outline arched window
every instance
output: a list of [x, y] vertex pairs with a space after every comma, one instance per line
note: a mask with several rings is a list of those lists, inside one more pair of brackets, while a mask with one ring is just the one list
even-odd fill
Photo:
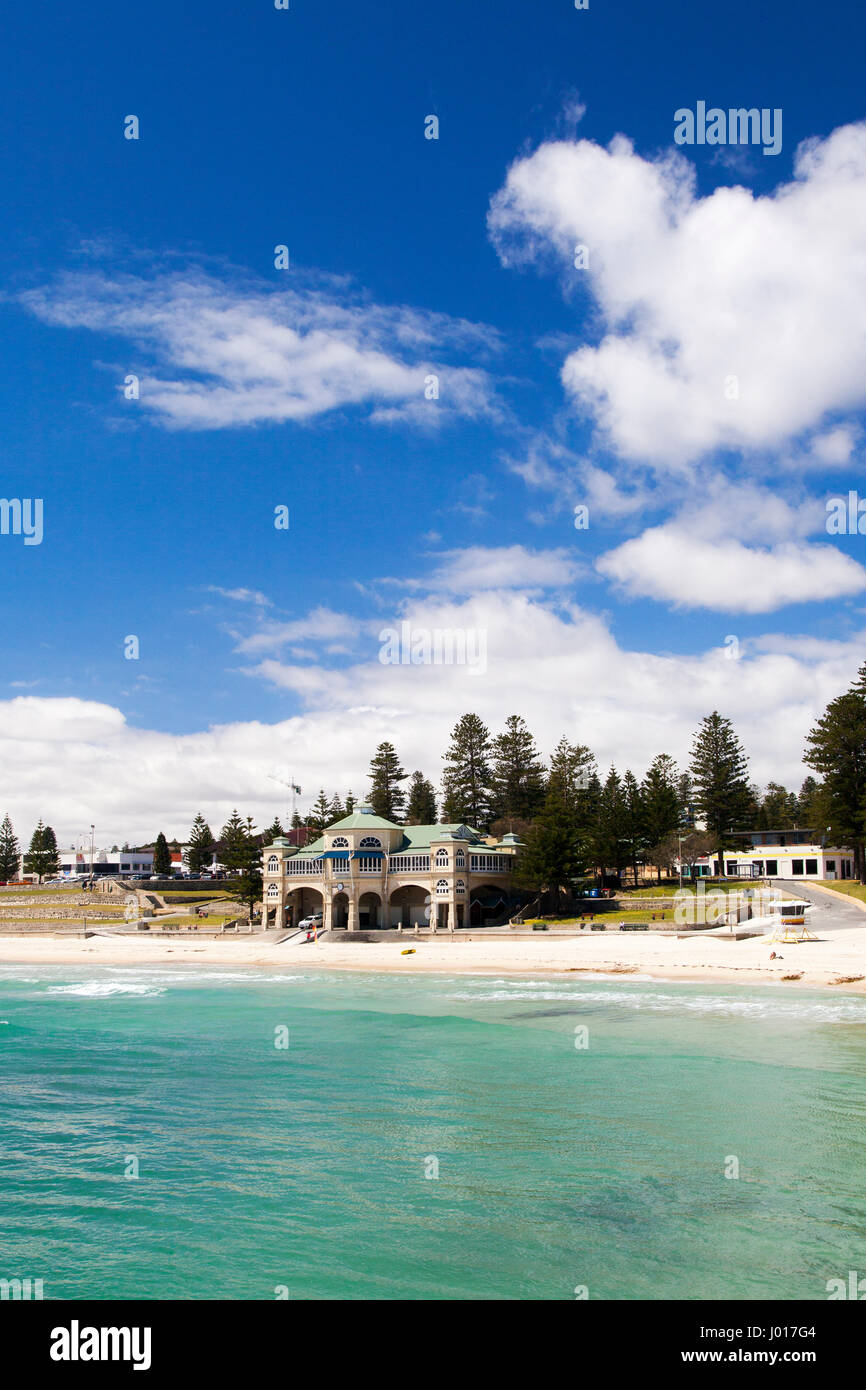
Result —
[[277, 856], [271, 856], [268, 860], [268, 873], [275, 873], [279, 871], [279, 860]]
[[381, 849], [382, 845], [379, 838], [372, 836], [366, 836], [361, 839], [360, 844], [361, 849], [367, 848], [372, 849]]
[[465, 893], [465, 881], [461, 879], [457, 879], [455, 887], [456, 887], [456, 892], [459, 894]]
[[455, 863], [457, 868], [465, 868], [466, 864], [466, 859], [464, 850], [462, 848], [457, 851]]
[[268, 899], [275, 899], [279, 897], [280, 891], [279, 886], [275, 884], [269, 884], [267, 892]]
[[435, 866], [439, 868], [448, 867], [448, 852], [444, 849], [440, 849], [436, 851], [435, 862]]
[[437, 880], [436, 889], [437, 895], [447, 895], [448, 891], [448, 882], [444, 879]]
[[336, 836], [332, 841], [332, 848], [338, 849], [339, 848], [348, 848], [350, 844], [346, 836]]

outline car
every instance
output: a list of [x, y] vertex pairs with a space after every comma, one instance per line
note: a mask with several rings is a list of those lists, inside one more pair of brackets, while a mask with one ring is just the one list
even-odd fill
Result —
[[321, 928], [323, 923], [323, 914], [320, 912], [315, 912], [302, 919], [298, 924], [298, 929], [310, 931]]
[[215, 876], [209, 872], [205, 872], [200, 875], [201, 880], [212, 880]]

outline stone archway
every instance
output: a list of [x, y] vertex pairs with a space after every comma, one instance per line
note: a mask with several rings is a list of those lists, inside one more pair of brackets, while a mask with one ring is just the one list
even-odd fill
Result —
[[333, 928], [343, 930], [348, 928], [349, 898], [347, 892], [341, 891], [334, 894], [331, 901], [331, 923]]
[[361, 894], [358, 901], [358, 929], [377, 929], [380, 925], [382, 898], [378, 892], [368, 890]]
[[300, 921], [313, 913], [324, 912], [324, 896], [321, 889], [304, 885], [293, 889], [288, 893], [286, 907], [286, 926], [297, 926]]
[[481, 926], [501, 915], [505, 908], [507, 901], [507, 893], [501, 888], [494, 885], [484, 885], [472, 889], [470, 896], [469, 917], [471, 926]]
[[430, 914], [429, 910], [431, 898], [429, 889], [419, 884], [404, 884], [392, 891], [389, 906], [390, 926], [404, 930], [412, 930], [417, 926], [425, 929], [430, 923]]

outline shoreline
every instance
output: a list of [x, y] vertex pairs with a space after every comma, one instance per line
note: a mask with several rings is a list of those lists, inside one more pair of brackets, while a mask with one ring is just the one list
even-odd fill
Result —
[[[697, 937], [679, 938], [666, 934], [632, 934], [603, 938], [461, 940], [444, 937], [380, 942], [279, 944], [255, 938], [167, 938], [163, 940], [101, 936], [65, 938], [50, 936], [0, 935], [0, 967], [20, 965], [97, 965], [134, 970], [154, 965], [192, 964], [200, 967], [273, 968], [394, 974], [582, 976], [586, 974], [652, 978], [669, 982], [774, 985], [866, 993], [866, 925], [861, 929], [822, 930], [819, 941], [778, 945], [763, 937], [736, 942]], [[769, 961], [770, 951], [777, 952], [777, 960]]]

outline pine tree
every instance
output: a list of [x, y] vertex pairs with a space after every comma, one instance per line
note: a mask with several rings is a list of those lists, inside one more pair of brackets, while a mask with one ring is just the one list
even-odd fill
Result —
[[[642, 790], [647, 849], [654, 849], [664, 843], [669, 835], [678, 829], [681, 823], [681, 809], [678, 791], [678, 775], [675, 761], [668, 754], [658, 754], [650, 765], [643, 781]], [[657, 875], [660, 882], [662, 864], [659, 855], [656, 859]]]
[[435, 791], [431, 782], [418, 770], [412, 774], [406, 811], [406, 825], [436, 825], [437, 819]]
[[371, 788], [369, 800], [375, 815], [398, 824], [403, 813], [406, 797], [405, 789], [400, 784], [406, 780], [408, 774], [403, 770], [393, 745], [389, 742], [384, 742], [379, 745], [370, 765]]
[[44, 877], [59, 872], [59, 861], [56, 840], [53, 830], [50, 826], [44, 826], [41, 819], [32, 835], [29, 850], [24, 859], [26, 871], [37, 875], [37, 880], [41, 882]]
[[555, 894], [558, 906], [563, 892], [570, 894], [574, 880], [582, 876], [584, 869], [579, 831], [574, 810], [569, 808], [564, 809], [559, 794], [548, 794], [543, 807], [525, 837], [524, 847], [515, 865], [514, 876], [515, 886], [528, 888], [538, 894], [549, 892]]
[[589, 791], [591, 778], [595, 772], [595, 760], [588, 747], [571, 743], [562, 737], [551, 755], [546, 795], [554, 794], [563, 807], [587, 807], [582, 795]]
[[863, 850], [866, 837], [866, 664], [860, 668], [857, 680], [849, 691], [833, 700], [808, 736], [804, 762], [822, 776], [822, 786], [812, 793], [813, 810], [819, 813], [811, 818], [815, 834], [829, 834], [833, 842], [853, 849], [856, 876], [866, 883], [866, 857]]
[[266, 845], [272, 844], [274, 840], [280, 837], [284, 837], [286, 833], [280, 820], [279, 816], [275, 816], [274, 820], [269, 828], [263, 832], [263, 840]]
[[328, 824], [333, 824], [342, 819], [346, 814], [345, 810], [341, 801], [339, 795], [335, 795], [332, 799], [329, 809], [329, 817]]
[[156, 839], [153, 860], [153, 873], [162, 876], [171, 875], [171, 857], [166, 838], [163, 832], [159, 832]]
[[716, 711], [703, 719], [693, 739], [691, 769], [694, 791], [694, 804], [699, 814], [705, 819], [707, 832], [714, 837], [716, 851], [724, 846], [731, 830], [741, 828], [749, 818], [753, 803], [748, 777], [748, 762], [730, 721]]
[[10, 882], [18, 879], [20, 853], [18, 840], [14, 833], [12, 822], [7, 812], [4, 818], [0, 830], [0, 882]]
[[322, 833], [327, 825], [331, 824], [330, 815], [331, 802], [324, 789], [321, 789], [307, 816], [307, 826], [318, 834]]
[[199, 812], [195, 817], [189, 837], [187, 857], [187, 864], [191, 873], [198, 874], [212, 863], [214, 846], [214, 838], [210, 827]]
[[627, 808], [622, 784], [616, 769], [612, 766], [601, 791], [595, 831], [595, 858], [603, 879], [606, 871], [612, 869], [618, 875], [631, 856], [627, 840], [628, 824]]
[[220, 860], [229, 869], [234, 871], [234, 890], [240, 900], [248, 905], [251, 917], [254, 903], [262, 898], [263, 884], [261, 868], [261, 848], [252, 818], [241, 819], [235, 809], [221, 832]]
[[240, 868], [244, 861], [246, 850], [246, 836], [245, 823], [235, 808], [220, 832], [219, 861], [228, 869]]
[[345, 811], [346, 816], [351, 816], [354, 812], [356, 804], [356, 799], [351, 791], [349, 791], [346, 796]]
[[694, 791], [691, 777], [688, 772], [682, 772], [677, 779], [677, 792], [680, 818], [679, 825], [681, 829], [690, 829], [695, 827], [695, 817]]
[[771, 781], [766, 787], [762, 796], [760, 796], [757, 815], [755, 821], [755, 828], [765, 830], [795, 828], [797, 817], [797, 801], [784, 786]]
[[821, 786], [813, 776], [807, 776], [802, 783], [799, 794], [796, 800], [796, 828], [812, 829], [817, 834], [821, 821], [819, 801], [821, 793]]
[[624, 849], [628, 851], [628, 856], [632, 871], [634, 886], [638, 884], [638, 861], [642, 860], [648, 844], [646, 814], [641, 789], [632, 771], [627, 769], [623, 779], [623, 801]]
[[445, 823], [465, 823], [478, 830], [486, 829], [491, 818], [490, 763], [491, 746], [489, 731], [477, 715], [468, 713], [461, 717], [451, 732], [452, 743], [444, 759], [446, 765], [443, 780], [444, 797], [442, 814]]
[[59, 872], [59, 850], [55, 832], [50, 825], [46, 825], [44, 831], [44, 848], [46, 853], [49, 857], [49, 865], [47, 872], [53, 874]]
[[524, 719], [516, 714], [506, 718], [505, 730], [493, 740], [491, 748], [490, 784], [493, 816], [531, 819], [541, 807], [544, 799], [544, 770], [532, 735]]

